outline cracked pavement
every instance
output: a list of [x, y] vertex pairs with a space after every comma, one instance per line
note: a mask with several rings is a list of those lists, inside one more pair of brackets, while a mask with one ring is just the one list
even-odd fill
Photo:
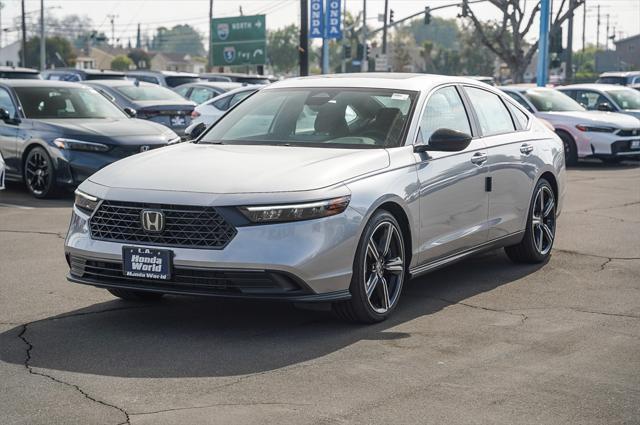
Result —
[[638, 423], [640, 412], [640, 166], [632, 161], [615, 167], [589, 162], [568, 171], [568, 191], [551, 260], [545, 265], [526, 266], [510, 264], [502, 252], [490, 252], [409, 282], [395, 316], [385, 323], [367, 327], [342, 324], [324, 311], [301, 310], [286, 304], [169, 297], [157, 304], [134, 304], [114, 299], [104, 290], [67, 283], [62, 245], [69, 219], [71, 199], [39, 201], [30, 199], [18, 185], [0, 193], [0, 412], [2, 424], [302, 424], [370, 423], [615, 424]]

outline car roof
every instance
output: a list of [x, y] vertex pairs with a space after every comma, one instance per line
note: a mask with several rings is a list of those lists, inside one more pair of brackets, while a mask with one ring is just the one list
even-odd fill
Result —
[[198, 82], [188, 83], [180, 85], [174, 88], [175, 89], [182, 87], [192, 87], [203, 86], [207, 87], [218, 88], [226, 90], [230, 90], [247, 86], [242, 83], [237, 82], [215, 81], [200, 81]]
[[345, 73], [293, 78], [275, 82], [263, 89], [268, 90], [281, 88], [314, 87], [345, 87], [376, 88], [417, 91], [426, 91], [437, 85], [448, 83], [473, 84], [475, 85], [482, 84], [476, 80], [468, 78], [429, 74], [407, 73]]
[[612, 71], [610, 72], [605, 72], [599, 75], [599, 77], [611, 77], [609, 76], [618, 77], [625, 77], [637, 75], [640, 75], [640, 71]]
[[3, 85], [11, 87], [58, 87], [62, 88], [67, 87], [86, 87], [85, 85], [76, 82], [72, 82], [53, 80], [27, 79], [8, 79], [0, 81]]
[[614, 84], [598, 84], [592, 83], [594, 84], [576, 84], [558, 87], [559, 90], [568, 89], [585, 89], [602, 91], [613, 90], [634, 90], [628, 87]]
[[65, 68], [55, 68], [44, 71], [50, 73], [58, 73], [56, 72], [65, 73], [71, 73], [93, 75], [99, 75], [97, 74], [103, 75], [124, 76], [125, 74], [123, 72], [110, 70], [100, 69], [87, 69]]
[[198, 74], [192, 73], [173, 71], [167, 71], [145, 70], [137, 70], [133, 71], [128, 71], [125, 75], [151, 75], [155, 76], [160, 75], [167, 77], [174, 76], [183, 76], [194, 77], [199, 78]]
[[112, 80], [104, 79], [106, 80], [95, 80], [83, 81], [83, 84], [90, 85], [95, 85], [107, 87], [111, 87], [132, 86], [136, 85], [141, 86], [146, 86], [161, 87], [156, 84], [139, 81], [137, 82], [133, 80], [124, 79]]
[[244, 78], [255, 78], [268, 79], [268, 77], [264, 75], [255, 74], [237, 73], [219, 73], [212, 72], [208, 73], [202, 73], [199, 75], [203, 77], [212, 76], [237, 77]]
[[7, 72], [26, 73], [39, 74], [39, 70], [34, 69], [30, 68], [19, 67], [9, 66], [0, 66], [0, 72]]

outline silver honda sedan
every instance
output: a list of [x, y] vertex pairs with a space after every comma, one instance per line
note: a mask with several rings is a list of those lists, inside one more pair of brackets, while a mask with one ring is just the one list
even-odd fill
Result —
[[406, 280], [484, 250], [503, 247], [514, 262], [539, 263], [549, 258], [565, 188], [564, 150], [561, 140], [543, 124], [500, 91], [474, 80], [432, 75], [387, 73], [327, 76], [293, 79], [273, 84], [253, 94], [226, 113], [221, 120], [194, 141], [132, 156], [100, 170], [79, 186], [64, 250], [70, 267], [69, 281], [108, 289], [115, 296], [130, 300], [155, 300], [168, 293], [331, 303], [336, 314], [345, 319], [369, 323], [383, 320], [396, 309]]

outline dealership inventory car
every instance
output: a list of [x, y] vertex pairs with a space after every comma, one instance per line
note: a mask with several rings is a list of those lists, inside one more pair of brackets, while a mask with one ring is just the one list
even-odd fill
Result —
[[119, 71], [95, 69], [56, 68], [44, 71], [43, 74], [43, 78], [47, 80], [66, 81], [83, 81], [113, 79], [118, 79], [122, 80], [125, 79], [125, 74]]
[[153, 121], [169, 127], [179, 135], [183, 135], [185, 128], [191, 123], [191, 114], [195, 108], [195, 103], [185, 99], [173, 90], [154, 84], [128, 80], [102, 80], [104, 81], [87, 82], [86, 85], [92, 87], [119, 106], [128, 113], [142, 119]]
[[600, 75], [596, 83], [603, 84], [611, 84], [627, 86], [635, 86], [640, 85], [640, 71], [624, 71], [620, 72], [605, 72]]
[[197, 104], [201, 104], [228, 91], [242, 87], [244, 84], [231, 82], [205, 81], [200, 82], [184, 84], [177, 87], [173, 90], [185, 98]]
[[0, 154], [0, 190], [4, 189], [5, 169], [5, 164], [1, 152]]
[[188, 133], [190, 129], [195, 128], [198, 124], [203, 123], [206, 127], [213, 124], [232, 107], [244, 99], [258, 90], [262, 86], [243, 86], [229, 91], [211, 99], [195, 107], [192, 113], [192, 123], [187, 130]]
[[105, 288], [120, 298], [151, 301], [167, 293], [288, 300], [298, 302], [331, 302], [339, 317], [362, 322], [377, 322], [389, 316], [397, 306], [405, 280], [484, 250], [503, 247], [514, 261], [532, 263], [544, 262], [551, 253], [565, 186], [563, 144], [556, 134], [496, 89], [470, 79], [431, 75], [386, 73], [331, 76], [293, 79], [268, 86], [242, 101], [193, 143], [184, 143], [122, 160], [95, 173], [78, 188], [65, 248], [70, 281]]
[[614, 112], [618, 112], [636, 117], [640, 119], [640, 92], [627, 87], [621, 87], [620, 85], [598, 84], [578, 84], [560, 87], [557, 89], [575, 100], [587, 109]]
[[204, 73], [200, 74], [200, 79], [207, 81], [228, 81], [241, 83], [247, 85], [265, 85], [271, 83], [271, 81], [267, 76], [251, 74], [231, 73]]
[[155, 84], [165, 87], [172, 88], [185, 84], [200, 81], [200, 79], [197, 74], [183, 72], [169, 71], [136, 70], [135, 70], [127, 72], [127, 78], [130, 79]]
[[595, 111], [588, 111], [568, 96], [554, 89], [522, 86], [501, 87], [502, 90], [530, 112], [552, 124], [564, 144], [566, 162], [570, 165], [576, 164], [579, 158], [598, 158], [605, 162], [617, 162], [624, 158], [640, 157], [640, 138], [638, 134], [640, 123], [636, 118], [618, 113]]
[[0, 151], [6, 163], [6, 179], [24, 181], [29, 191], [36, 197], [46, 197], [55, 193], [58, 188], [76, 186], [97, 170], [119, 159], [144, 151], [167, 145], [181, 140], [173, 131], [157, 123], [131, 118], [116, 106], [93, 89], [77, 83], [41, 80], [2, 80], [0, 84]]
[[8, 66], [0, 66], [0, 79], [42, 79], [39, 71], [35, 69], [18, 67]]

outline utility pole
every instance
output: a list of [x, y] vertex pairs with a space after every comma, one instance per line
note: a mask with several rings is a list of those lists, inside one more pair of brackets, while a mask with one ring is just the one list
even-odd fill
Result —
[[213, 68], [213, 31], [212, 27], [213, 11], [213, 0], [209, 0], [209, 19], [208, 23], [209, 31], [209, 41], [208, 46], [209, 50], [208, 59], [208, 71], [211, 71]]
[[44, 0], [41, 0], [40, 29], [40, 70], [43, 71], [46, 69], [46, 64], [45, 53], [46, 45], [44, 25]]
[[609, 51], [609, 32], [610, 28], [609, 23], [610, 16], [607, 12], [606, 17], [606, 25], [605, 44], [605, 50]]
[[308, 0], [300, 0], [300, 12], [301, 20], [300, 24], [299, 53], [299, 72], [300, 76], [308, 76], [309, 72], [308, 59], [309, 59], [308, 50], [309, 45], [308, 38]]
[[387, 44], [388, 22], [388, 10], [389, 6], [388, 4], [389, 0], [385, 0], [384, 5], [384, 16], [383, 31], [382, 50], [382, 54], [386, 56], [387, 50]]
[[25, 6], [25, 0], [21, 0], [21, 10], [22, 14], [21, 19], [22, 43], [21, 50], [21, 66], [25, 67], [27, 66], [26, 61], [26, 29]]
[[583, 13], [582, 32], [582, 51], [584, 52], [586, 46], [585, 42], [586, 28], [586, 15], [587, 13], [586, 0], [585, 0], [583, 6]]
[[328, 2], [325, 2], [324, 13], [323, 17], [324, 21], [323, 37], [322, 42], [322, 74], [329, 74], [329, 41], [328, 37], [329, 15], [329, 7]]
[[368, 69], [367, 46], [367, 26], [366, 22], [367, 18], [367, 10], [366, 6], [367, 4], [367, 0], [363, 0], [363, 29], [362, 34], [363, 44], [361, 66], [361, 71], [365, 73]]
[[1, 48], [3, 44], [2, 41], [3, 36], [2, 25], [2, 21], [1, 16], [2, 10], [4, 7], [4, 5], [1, 0], [0, 3], [0, 48]]
[[115, 32], [115, 18], [117, 18], [119, 16], [114, 14], [110, 14], [106, 16], [110, 19], [109, 20], [111, 25], [111, 31], [112, 35], [111, 40], [112, 47], [116, 47]]
[[600, 23], [601, 25], [600, 16], [600, 6], [598, 3], [597, 8], [597, 30], [596, 45], [596, 49], [598, 50], [600, 46], [599, 42], [600, 30]]
[[546, 85], [548, 73], [549, 55], [549, 34], [550, 8], [550, 0], [541, 0], [540, 3], [541, 6], [540, 11], [539, 46], [536, 81], [538, 87], [543, 87]]

